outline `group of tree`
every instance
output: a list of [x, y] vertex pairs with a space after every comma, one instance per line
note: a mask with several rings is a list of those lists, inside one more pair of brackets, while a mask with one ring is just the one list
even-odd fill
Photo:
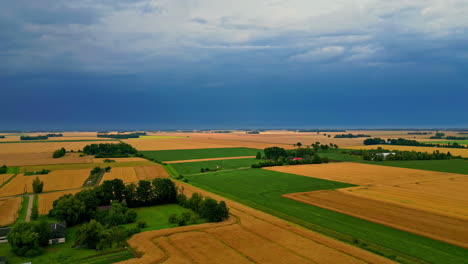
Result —
[[453, 143], [442, 144], [428, 143], [421, 142], [414, 140], [410, 140], [401, 138], [395, 139], [389, 139], [385, 140], [380, 138], [370, 138], [372, 139], [367, 139], [363, 141], [364, 145], [371, 145], [384, 144], [393, 145], [414, 146], [432, 147], [453, 148], [468, 148], [468, 147], [459, 144], [455, 142]]
[[9, 168], [5, 165], [4, 165], [0, 167], [0, 174], [4, 174], [7, 173], [8, 169]]
[[56, 133], [51, 133], [53, 134], [48, 134], [45, 136], [50, 137], [63, 137], [63, 134], [59, 133], [54, 134]]
[[151, 181], [140, 180], [137, 185], [135, 184], [125, 185], [121, 179], [115, 179], [104, 181], [101, 185], [93, 188], [84, 190], [74, 195], [69, 194], [61, 197], [53, 202], [53, 208], [48, 215], [55, 217], [71, 226], [88, 221], [92, 219], [96, 219], [97, 209], [101, 206], [107, 206], [112, 204], [112, 202], [120, 202], [124, 201], [128, 207], [133, 207], [154, 205], [172, 203], [176, 203], [177, 193], [175, 185], [170, 179], [155, 179]]
[[65, 148], [60, 148], [62, 149], [55, 150], [53, 153], [52, 157], [55, 158], [59, 158], [65, 156], [66, 152]]
[[45, 175], [50, 173], [52, 171], [49, 169], [43, 169], [39, 171], [27, 172], [24, 173], [25, 176], [38, 175]]
[[343, 134], [335, 135], [334, 138], [354, 138], [367, 137], [371, 137], [370, 135], [360, 134], [355, 134], [357, 135], [353, 134], [349, 133], [350, 134]]
[[33, 180], [32, 184], [32, 188], [34, 193], [42, 193], [44, 185], [44, 182], [39, 179], [39, 177], [37, 177]]
[[102, 143], [100, 144], [92, 144], [88, 145], [83, 148], [83, 153], [86, 155], [95, 155], [96, 158], [104, 158], [123, 157], [127, 157], [137, 154], [137, 150], [129, 144], [123, 143], [116, 144], [106, 143]]
[[177, 203], [183, 207], [190, 209], [202, 217], [206, 219], [210, 222], [219, 222], [224, 220], [229, 217], [229, 210], [226, 205], [224, 201], [219, 202], [214, 199], [210, 197], [205, 197], [198, 193], [193, 193], [189, 199], [181, 190], [177, 195]]
[[247, 131], [246, 134], [260, 134], [260, 131], [255, 131], [257, 130], [253, 131]]
[[118, 134], [105, 134], [99, 133], [98, 132], [97, 137], [104, 138], [123, 139], [138, 138], [141, 136], [146, 135], [146, 133], [144, 132], [134, 132], [136, 133]]
[[430, 132], [409, 132], [406, 134], [411, 135], [424, 135], [433, 134]]
[[[264, 149], [265, 159], [273, 160], [277, 160], [281, 157], [288, 158], [286, 157], [291, 157], [310, 158], [316, 154], [320, 151], [326, 151], [332, 148], [337, 149], [338, 145], [331, 143], [329, 145], [318, 142], [311, 144], [312, 145], [305, 148], [301, 148], [302, 144], [299, 142], [294, 145], [299, 146], [299, 147], [295, 149], [286, 150], [280, 147], [272, 147]], [[260, 159], [262, 153], [258, 152], [256, 158]]]
[[5, 138], [5, 136], [4, 135], [0, 135], [0, 138]]
[[437, 150], [432, 153], [425, 152], [409, 151], [398, 151], [386, 152], [391, 154], [389, 154], [384, 157], [381, 153], [370, 152], [366, 150], [362, 150], [360, 154], [361, 154], [364, 160], [373, 161], [382, 161], [387, 160], [385, 161], [406, 160], [439, 160], [454, 159], [458, 159], [462, 156], [453, 156], [450, 152], [444, 153], [440, 152]]
[[311, 164], [315, 164], [328, 163], [329, 159], [326, 157], [321, 157], [316, 153], [312, 156], [303, 158], [281, 157], [275, 160], [267, 160], [254, 164], [251, 165], [251, 168], [255, 168], [270, 167], [275, 166], [294, 165]]
[[434, 135], [436, 136], [431, 136], [430, 139], [443, 139], [445, 135], [446, 134], [442, 133], [439, 132]]
[[327, 150], [330, 147], [327, 145], [321, 145], [317, 142], [316, 148], [300, 148], [289, 150], [285, 150], [284, 148], [276, 147], [264, 148], [265, 160], [256, 164], [251, 165], [252, 168], [258, 168], [274, 166], [292, 165], [307, 164], [311, 164], [328, 163], [329, 159], [326, 157], [321, 158], [317, 153], [317, 150], [325, 146]]
[[299, 129], [301, 130], [297, 130], [297, 132], [316, 132], [317, 134], [323, 132], [346, 132], [346, 130], [332, 129]]
[[20, 140], [47, 140], [48, 138], [48, 136], [40, 136], [42, 135], [36, 136], [24, 136], [24, 135], [20, 137]]
[[48, 244], [51, 231], [50, 225], [44, 220], [37, 222], [22, 222], [15, 225], [9, 233], [7, 238], [13, 252], [15, 254], [19, 256], [32, 257], [42, 254], [40, 247], [47, 246]]
[[468, 137], [462, 137], [452, 136], [448, 136], [444, 139], [451, 140], [468, 140]]

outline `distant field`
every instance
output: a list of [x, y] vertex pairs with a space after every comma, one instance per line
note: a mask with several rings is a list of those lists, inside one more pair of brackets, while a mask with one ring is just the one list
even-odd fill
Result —
[[453, 148], [431, 147], [427, 147], [411, 146], [389, 145], [367, 145], [363, 146], [350, 146], [345, 148], [352, 149], [378, 149], [376, 148], [381, 147], [384, 149], [392, 150], [407, 151], [411, 151], [426, 152], [431, 153], [437, 150], [443, 153], [445, 153], [450, 152], [452, 155], [457, 156], [468, 157], [468, 148]]
[[50, 143], [59, 142], [84, 142], [103, 141], [118, 141], [115, 139], [88, 139], [70, 140], [61, 140], [55, 139], [53, 140], [32, 140], [14, 141], [0, 141], [0, 144], [13, 143], [39, 143], [52, 142]]
[[210, 149], [201, 149], [173, 150], [151, 151], [141, 151], [146, 157], [155, 159], [159, 161], [168, 161], [187, 160], [194, 159], [217, 158], [229, 157], [246, 156], [255, 156], [259, 151], [262, 152], [261, 150], [248, 148], [212, 148]]
[[468, 145], [468, 140], [444, 140], [442, 141], [433, 141], [423, 142], [426, 143], [430, 143], [443, 144], [447, 144], [451, 143], [449, 144], [457, 143], [461, 145]]
[[281, 196], [288, 193], [343, 188], [353, 186], [349, 184], [259, 169], [249, 169], [247, 170], [229, 171], [196, 175], [188, 177], [190, 183], [205, 189], [299, 224], [312, 229], [351, 243], [355, 239], [365, 244], [360, 246], [373, 251], [376, 250], [392, 258], [404, 256], [410, 256], [427, 262], [438, 263], [463, 263], [468, 257], [468, 251], [462, 248], [367, 221], [292, 200]]
[[364, 163], [377, 165], [397, 167], [416, 169], [443, 172], [455, 173], [464, 174], [468, 174], [468, 160], [458, 159], [454, 159], [450, 160], [425, 160], [403, 161], [393, 161], [371, 162], [362, 162]]
[[249, 167], [253, 164], [259, 163], [259, 160], [252, 158], [248, 158], [246, 159], [236, 159], [216, 160], [195, 162], [175, 163], [171, 163], [171, 166], [175, 169], [181, 174], [186, 175], [200, 173], [200, 169], [203, 168], [205, 169], [208, 168], [211, 170], [217, 169], [219, 165], [219, 170], [234, 169], [245, 167]]
[[180, 138], [184, 138], [186, 137], [176, 136], [159, 136], [153, 135], [150, 135], [146, 136], [140, 136], [139, 139], [163, 139]]
[[56, 170], [65, 170], [88, 169], [92, 169], [97, 166], [101, 167], [105, 167], [109, 166], [113, 168], [116, 167], [132, 167], [136, 166], [155, 165], [155, 163], [150, 161], [135, 161], [131, 162], [125, 162], [103, 163], [98, 163], [76, 164], [71, 164], [49, 165], [26, 166], [24, 166], [19, 170], [22, 172], [30, 172], [39, 171], [43, 169], [49, 169], [53, 171]]

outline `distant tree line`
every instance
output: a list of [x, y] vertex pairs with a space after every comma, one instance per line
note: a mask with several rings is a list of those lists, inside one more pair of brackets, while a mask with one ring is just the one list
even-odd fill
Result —
[[[327, 145], [322, 145], [318, 142], [318, 144], [313, 144], [317, 148], [299, 148], [291, 150], [285, 150], [284, 148], [276, 147], [264, 148], [265, 157], [265, 161], [260, 162], [256, 164], [251, 165], [252, 168], [258, 168], [274, 166], [292, 165], [307, 164], [311, 164], [328, 163], [329, 159], [326, 157], [321, 158], [317, 153], [318, 149], [322, 148], [324, 146], [323, 149], [327, 149], [330, 147]], [[257, 158], [258, 160], [258, 153]]]
[[451, 140], [468, 140], [468, 137], [462, 137], [452, 136], [448, 136], [444, 139]]
[[431, 136], [430, 139], [443, 139], [445, 135], [444, 133], [436, 133], [435, 136]]
[[97, 137], [104, 138], [125, 139], [134, 138], [138, 138], [141, 136], [146, 135], [146, 133], [144, 132], [134, 132], [136, 133], [122, 134], [97, 134]]
[[5, 136], [4, 135], [0, 135], [0, 138], [5, 138]]
[[[380, 148], [373, 150], [361, 150], [351, 151], [350, 154], [362, 156], [364, 160], [373, 161], [378, 161], [413, 160], [437, 160], [458, 159], [463, 158], [460, 156], [453, 156], [450, 152], [444, 153], [440, 152], [437, 150], [432, 153], [425, 152], [409, 151], [400, 151], [396, 150], [392, 151]], [[384, 157], [381, 153], [391, 153]]]
[[260, 134], [260, 131], [247, 131], [246, 134]]
[[428, 135], [433, 133], [431, 132], [409, 132], [406, 134], [411, 135]]
[[363, 141], [364, 145], [373, 145], [384, 144], [393, 145], [414, 146], [434, 147], [451, 148], [468, 148], [455, 142], [453, 143], [443, 144], [427, 143], [421, 142], [414, 140], [409, 140], [401, 138], [395, 139], [389, 139], [385, 140], [380, 138], [370, 138], [372, 139], [367, 139]]
[[22, 136], [21, 135], [20, 140], [47, 140], [48, 138], [48, 136]]
[[354, 138], [367, 137], [371, 137], [370, 135], [360, 134], [356, 134], [356, 135], [349, 133], [351, 134], [345, 134], [335, 135], [334, 138]]
[[62, 149], [55, 150], [53, 153], [52, 157], [55, 158], [59, 158], [65, 156], [66, 152], [65, 148], [60, 148]]
[[45, 136], [50, 137], [63, 137], [63, 134], [59, 133], [61, 134], [56, 133], [58, 134], [48, 134]]
[[318, 132], [316, 133], [325, 132], [346, 132], [346, 130], [330, 129], [299, 129], [301, 130], [297, 130], [297, 132]]
[[127, 157], [137, 154], [137, 150], [130, 145], [125, 143], [114, 144], [108, 143], [102, 143], [100, 144], [92, 144], [88, 145], [83, 148], [83, 153], [86, 155], [95, 155], [96, 158], [106, 158], [123, 157]]
[[228, 130], [218, 130], [214, 131], [210, 131], [210, 133], [232, 133], [232, 131]]

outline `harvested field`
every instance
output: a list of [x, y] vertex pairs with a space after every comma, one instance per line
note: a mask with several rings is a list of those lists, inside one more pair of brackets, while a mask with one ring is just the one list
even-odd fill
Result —
[[338, 190], [338, 191], [375, 200], [393, 203], [398, 205], [458, 218], [468, 219], [468, 198], [464, 190], [468, 189], [468, 176], [460, 174], [449, 173], [392, 167], [355, 163], [342, 162], [326, 164], [287, 166], [266, 168], [269, 170], [282, 172], [355, 184], [362, 186], [347, 188]]
[[188, 160], [184, 160], [168, 161], [165, 163], [181, 163], [196, 162], [205, 161], [222, 160], [239, 159], [251, 159], [256, 157], [254, 156], [242, 156], [238, 157], [234, 157], [216, 158], [196, 159]]
[[[227, 201], [232, 215], [229, 220], [219, 223], [212, 223], [159, 230], [145, 232], [134, 235], [128, 242], [131, 247], [142, 253], [142, 257], [119, 262], [121, 264], [142, 263], [247, 263], [251, 262], [264, 263], [395, 263], [390, 260], [374, 254], [290, 224], [284, 221], [235, 202]], [[226, 200], [221, 197], [206, 192], [189, 185], [178, 183], [188, 195], [194, 192], [198, 192], [218, 200]]]
[[77, 189], [75, 190], [55, 192], [54, 192], [39, 194], [38, 197], [39, 214], [44, 215], [48, 214], [49, 212], [53, 207], [53, 202], [62, 196], [68, 194], [75, 194], [81, 191], [83, 189]]
[[0, 186], [1, 186], [13, 176], [15, 174], [0, 174]]
[[149, 158], [152, 158], [157, 160], [166, 162], [169, 161], [177, 161], [195, 159], [222, 158], [229, 157], [250, 156], [255, 155], [259, 152], [263, 152], [261, 150], [248, 148], [215, 148], [209, 149], [206, 148], [202, 149], [175, 150], [151, 151], [143, 151], [142, 154]]
[[84, 146], [89, 144], [110, 143], [109, 141], [93, 141], [89, 142], [83, 141], [77, 142], [47, 142], [25, 143], [7, 143], [1, 144], [0, 153], [29, 153], [48, 152], [52, 153], [54, 151], [61, 148], [65, 148], [68, 151], [73, 150], [75, 151], [82, 150]]
[[113, 168], [118, 167], [129, 167], [149, 165], [155, 165], [155, 163], [150, 161], [145, 160], [145, 161], [124, 162], [106, 163], [97, 163], [75, 164], [69, 164], [51, 165], [47, 165], [27, 166], [21, 167], [21, 172], [30, 172], [39, 171], [43, 169], [58, 170], [67, 170], [88, 169], [90, 170], [97, 166], [104, 167], [109, 166]]
[[32, 184], [33, 180], [37, 177], [44, 182], [44, 192], [60, 190], [65, 190], [69, 189], [80, 188], [88, 177], [91, 170], [85, 169], [81, 170], [69, 170], [53, 171], [48, 174], [44, 175], [30, 176], [24, 176], [24, 174], [19, 174], [4, 186], [0, 190], [0, 196], [9, 196], [21, 194], [25, 192], [32, 192]]
[[93, 158], [93, 163], [104, 163], [104, 160], [108, 159], [117, 162], [145, 162], [149, 160], [147, 160], [142, 158], [136, 157], [130, 157], [126, 158]]
[[160, 165], [154, 165], [152, 166], [140, 166], [134, 167], [138, 180], [148, 180], [158, 178], [165, 178], [169, 177], [169, 176], [165, 169]]
[[9, 166], [14, 166], [37, 165], [60, 164], [86, 163], [92, 163], [93, 161], [91, 156], [80, 157], [80, 154], [76, 153], [68, 153], [63, 157], [56, 159], [52, 158], [52, 152], [42, 152], [38, 153], [0, 153], [0, 164], [5, 164]]
[[117, 168], [112, 168], [110, 172], [106, 172], [103, 177], [101, 181], [101, 183], [106, 180], [121, 179], [124, 183], [135, 182], [139, 180], [133, 167], [119, 167]]
[[353, 146], [347, 147], [345, 148], [354, 149], [377, 149], [378, 147], [382, 147], [382, 148], [391, 150], [410, 151], [426, 152], [431, 153], [434, 151], [438, 150], [441, 152], [445, 153], [450, 152], [452, 155], [457, 156], [468, 157], [468, 149], [454, 148], [447, 148], [427, 147], [409, 146], [387, 145], [367, 145], [365, 146]]
[[2, 226], [6, 226], [14, 223], [16, 219], [18, 210], [19, 210], [21, 205], [22, 199], [21, 197], [12, 197], [14, 198], [10, 198], [0, 199], [0, 227]]
[[395, 228], [427, 237], [462, 247], [468, 248], [468, 221], [458, 218], [454, 218], [398, 205], [390, 203], [354, 196], [348, 193], [332, 190], [319, 191], [300, 193], [287, 194], [283, 196], [291, 199], [356, 217]]

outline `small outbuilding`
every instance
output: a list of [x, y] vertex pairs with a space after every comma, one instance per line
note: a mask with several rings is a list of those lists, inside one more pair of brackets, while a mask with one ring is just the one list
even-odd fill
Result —
[[0, 244], [3, 243], [4, 243], [8, 242], [7, 237], [8, 233], [11, 231], [11, 227], [8, 227], [4, 228], [0, 228]]
[[50, 231], [49, 244], [52, 245], [56, 244], [65, 243], [66, 239], [66, 233], [67, 229], [65, 224], [63, 223], [54, 223], [50, 224]]

